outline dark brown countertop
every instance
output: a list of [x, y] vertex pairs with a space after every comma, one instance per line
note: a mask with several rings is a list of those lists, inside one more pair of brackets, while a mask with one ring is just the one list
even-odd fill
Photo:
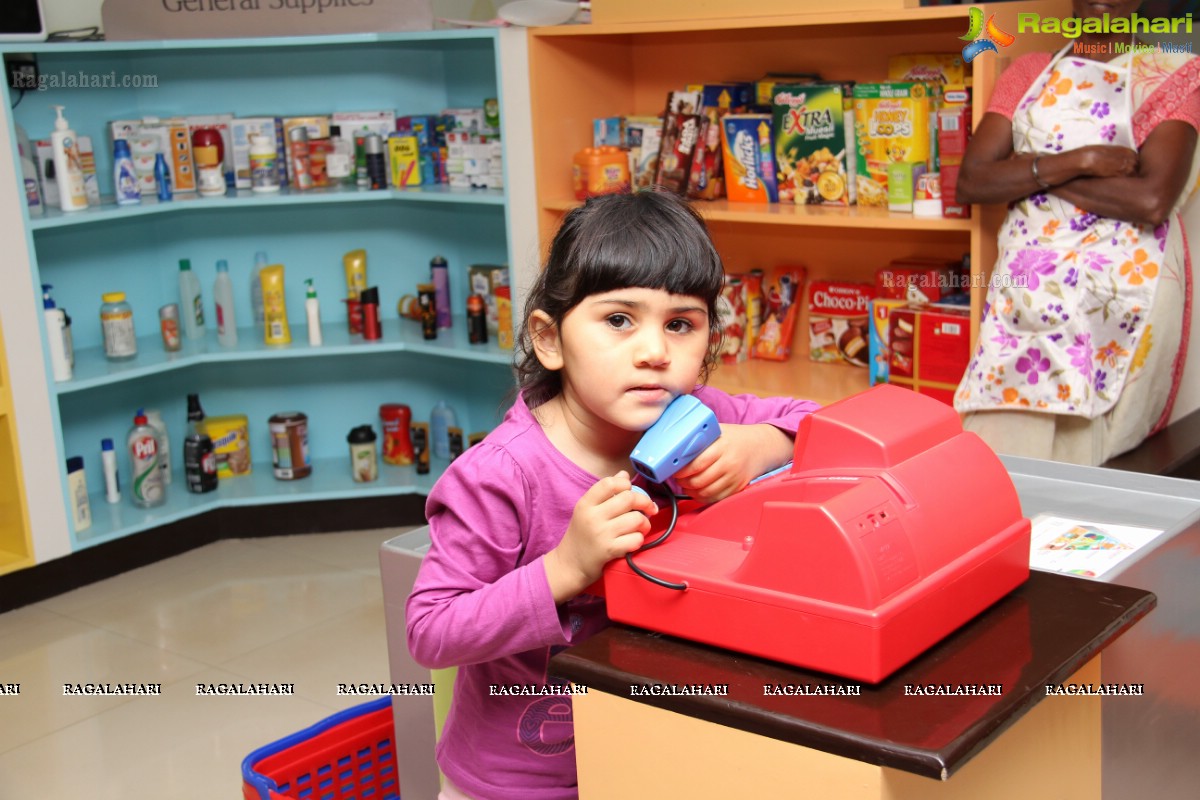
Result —
[[[550, 674], [602, 691], [712, 722], [877, 765], [893, 767], [936, 779], [945, 779], [1046, 696], [1046, 686], [1060, 684], [1156, 605], [1155, 596], [1147, 591], [1036, 571], [1025, 584], [880, 684], [866, 685], [618, 624], [551, 659]], [[728, 687], [727, 696], [707, 694], [637, 694], [633, 688], [657, 685], [669, 687]], [[1000, 694], [912, 694], [912, 687], [986, 687], [1000, 684]], [[860, 686], [860, 694], [767, 695], [766, 686], [849, 692]]]

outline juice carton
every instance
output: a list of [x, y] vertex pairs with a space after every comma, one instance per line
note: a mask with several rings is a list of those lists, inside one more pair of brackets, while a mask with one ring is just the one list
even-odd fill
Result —
[[[861, 206], [888, 207], [889, 166], [895, 164], [925, 165], [930, 157], [930, 93], [926, 84], [913, 82], [861, 83], [854, 87], [855, 110], [857, 203]], [[905, 170], [891, 168], [896, 176], [913, 179], [912, 167]], [[911, 199], [911, 185], [907, 193]]]
[[700, 143], [701, 116], [699, 112], [700, 96], [699, 92], [669, 92], [663, 126], [658, 165], [654, 183], [680, 195], [686, 194], [693, 159]]
[[[776, 268], [760, 280], [761, 294], [758, 300], [761, 322], [755, 332], [750, 354], [751, 358], [782, 361], [790, 357], [794, 330], [807, 271], [803, 265], [789, 265]], [[748, 303], [752, 303], [752, 298], [747, 297]]]
[[647, 188], [653, 185], [657, 169], [663, 122], [661, 117], [627, 117], [625, 121], [626, 138], [629, 148], [629, 168], [633, 190]]
[[906, 54], [890, 56], [888, 60], [888, 79], [895, 81], [909, 81], [930, 82], [944, 84], [962, 84], [965, 76], [965, 66], [960, 53], [933, 53], [931, 54]]
[[738, 363], [747, 359], [746, 336], [748, 322], [747, 315], [747, 297], [746, 288], [741, 276], [726, 274], [722, 291], [717, 303], [718, 325], [722, 332], [720, 356], [723, 363]]
[[750, 114], [742, 115], [728, 114], [721, 120], [725, 183], [727, 197], [732, 202], [768, 203], [778, 201], [776, 173], [772, 151], [771, 116], [767, 114]]
[[775, 146], [774, 152], [780, 202], [793, 202], [797, 204], [820, 204], [845, 205], [849, 203], [844, 122], [843, 91], [841, 85], [821, 84], [777, 84], [772, 99]]
[[888, 328], [889, 316], [894, 309], [905, 307], [906, 301], [900, 298], [877, 297], [871, 301], [871, 314], [869, 328], [869, 383], [873, 386], [888, 382], [890, 358]]
[[869, 339], [870, 305], [875, 290], [872, 285], [837, 281], [818, 281], [811, 284], [809, 298], [810, 358], [817, 362], [841, 363], [864, 367], [869, 365]]

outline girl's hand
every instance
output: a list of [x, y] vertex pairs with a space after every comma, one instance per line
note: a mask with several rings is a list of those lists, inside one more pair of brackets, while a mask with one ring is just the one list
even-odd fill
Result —
[[629, 474], [623, 470], [614, 475], [600, 480], [584, 494], [575, 507], [570, 522], [561, 542], [545, 556], [544, 565], [552, 593], [557, 604], [573, 598], [598, 579], [607, 563], [639, 548], [650, 529], [649, 517], [657, 512], [657, 506], [644, 493], [633, 491]]
[[794, 450], [794, 443], [791, 437], [773, 425], [765, 424], [744, 425], [722, 424], [720, 437], [689, 464], [679, 470], [674, 477], [682, 489], [693, 498], [709, 503], [728, 497], [745, 487], [754, 478], [787, 462]]

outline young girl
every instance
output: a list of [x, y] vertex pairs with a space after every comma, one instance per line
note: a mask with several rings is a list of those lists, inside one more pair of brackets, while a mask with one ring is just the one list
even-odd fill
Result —
[[[716, 412], [722, 436], [674, 477], [682, 491], [709, 502], [726, 497], [791, 457], [797, 423], [817, 404], [785, 398], [734, 397], [699, 384], [711, 369], [720, 340], [712, 335], [725, 272], [700, 215], [674, 194], [645, 192], [596, 198], [567, 215], [552, 244], [548, 262], [528, 297], [517, 362], [521, 392], [500, 426], [454, 462], [432, 490], [426, 507], [432, 542], [407, 605], [409, 648], [417, 661], [434, 669], [459, 665], [451, 709], [438, 746], [438, 761], [447, 781], [441, 798], [552, 800], [577, 797], [570, 698], [545, 691], [551, 653], [585, 639], [606, 625], [603, 600], [584, 594], [609, 561], [640, 548], [657, 506], [635, 490], [629, 456], [639, 439], [677, 395], [692, 394]], [[543, 694], [512, 692], [528, 686]]]

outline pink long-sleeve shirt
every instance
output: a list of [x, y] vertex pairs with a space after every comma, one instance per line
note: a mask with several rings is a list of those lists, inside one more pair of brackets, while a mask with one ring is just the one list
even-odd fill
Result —
[[[599, 480], [566, 458], [551, 443], [521, 397], [502, 421], [483, 441], [455, 460], [430, 493], [426, 508], [432, 541], [407, 604], [408, 643], [415, 660], [431, 668], [459, 666], [451, 707], [436, 753], [441, 770], [461, 789], [478, 800], [562, 800], [577, 797], [571, 697], [546, 693], [550, 655], [591, 636], [607, 624], [603, 600], [585, 594], [556, 607], [543, 567], [543, 557], [560, 542], [579, 498]], [[815, 403], [787, 398], [762, 399], [749, 395], [733, 396], [709, 387], [699, 387], [694, 394], [724, 423], [768, 423], [794, 434], [802, 417], [819, 408]]]

